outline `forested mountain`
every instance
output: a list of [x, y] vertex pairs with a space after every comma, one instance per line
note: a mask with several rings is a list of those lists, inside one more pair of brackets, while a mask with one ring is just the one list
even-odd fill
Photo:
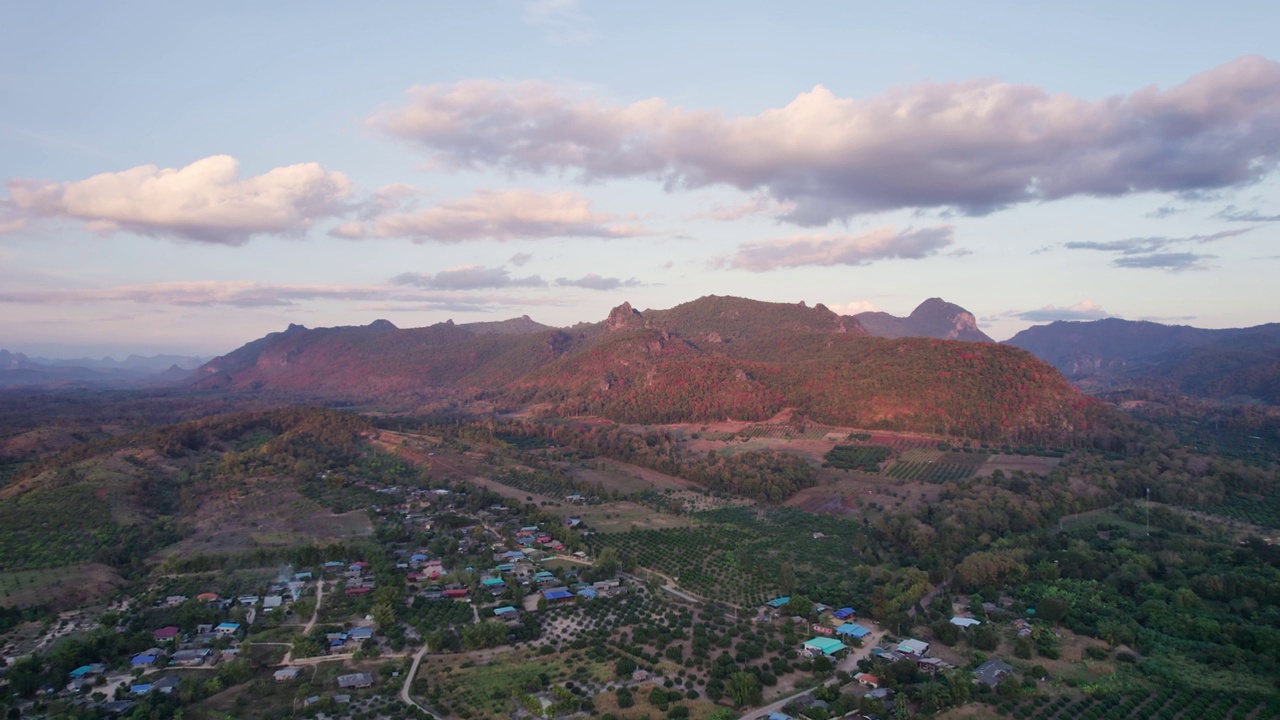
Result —
[[921, 337], [978, 342], [994, 342], [978, 328], [973, 314], [961, 307], [938, 298], [930, 298], [923, 302], [907, 317], [899, 317], [883, 312], [863, 312], [852, 316], [866, 328], [872, 335], [891, 338], [908, 337]]
[[1136, 387], [1214, 399], [1249, 399], [1280, 404], [1280, 324], [1275, 323], [1240, 329], [1205, 329], [1111, 318], [1092, 322], [1056, 322], [1023, 330], [1006, 343], [1028, 350], [1057, 367], [1070, 379], [1088, 388], [1105, 389]]
[[595, 414], [621, 421], [653, 423], [731, 419], [760, 420], [790, 406], [825, 423], [1040, 442], [1088, 433], [1103, 421], [1104, 410], [1072, 389], [1055, 370], [1028, 354], [1011, 347], [915, 338], [872, 338], [856, 319], [838, 315], [821, 305], [767, 303], [740, 298], [708, 296], [670, 309], [639, 312], [626, 303], [613, 309], [605, 321], [562, 330], [544, 329], [526, 318], [497, 325], [531, 332], [493, 332], [494, 324], [471, 326], [446, 323], [404, 331], [383, 320], [364, 327], [308, 329], [296, 326], [254, 341], [196, 371], [196, 387], [288, 391], [327, 397], [421, 400], [449, 396], [487, 399], [511, 409], [540, 402], [554, 414]]

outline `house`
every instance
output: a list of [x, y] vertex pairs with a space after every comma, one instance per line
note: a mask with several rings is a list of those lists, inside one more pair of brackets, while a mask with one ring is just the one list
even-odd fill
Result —
[[616, 578], [610, 578], [612, 579], [602, 580], [593, 583], [592, 587], [598, 591], [618, 588], [621, 584], [620, 580]]
[[967, 628], [973, 626], [980, 625], [982, 622], [974, 618], [962, 617], [957, 616], [950, 619], [950, 624], [963, 628]]
[[927, 657], [929, 658], [920, 658], [917, 662], [918, 669], [930, 675], [935, 675], [942, 671], [954, 669], [954, 665], [937, 658]]
[[345, 567], [345, 563], [338, 561], [328, 561], [323, 564], [323, 568], [327, 571], [339, 570]]
[[585, 600], [595, 599], [598, 594], [593, 588], [587, 587], [588, 588], [583, 588], [577, 591], [577, 595]]
[[130, 712], [137, 704], [132, 701], [113, 701], [102, 704], [99, 709], [108, 716], [122, 716]]
[[179, 678], [175, 676], [166, 676], [152, 683], [152, 691], [162, 693], [167, 695], [173, 693], [177, 689], [180, 684]]
[[224, 622], [219, 624], [214, 628], [214, 632], [219, 635], [226, 636], [230, 636], [236, 634], [240, 628], [240, 623]]
[[361, 595], [366, 594], [372, 591], [373, 587], [363, 586], [356, 587], [349, 587], [344, 590], [344, 594], [349, 595]]
[[263, 598], [263, 607], [265, 612], [269, 612], [274, 609], [281, 607], [283, 604], [284, 599], [282, 595], [268, 595]]
[[373, 639], [373, 628], [369, 627], [359, 627], [357, 628], [353, 628], [349, 633], [350, 639], [362, 641]]
[[458, 588], [454, 589], [445, 589], [442, 594], [446, 598], [457, 600], [467, 600], [469, 594], [467, 590], [462, 588]]
[[572, 601], [574, 597], [573, 593], [564, 588], [552, 588], [541, 593], [548, 603], [557, 603], [561, 602]]
[[536, 573], [533, 577], [534, 582], [541, 584], [553, 583], [558, 581], [555, 575], [549, 571], [543, 571]]
[[845, 607], [835, 610], [833, 614], [836, 619], [841, 620], [846, 620], [856, 615], [856, 609]]
[[254, 606], [259, 602], [259, 597], [255, 595], [246, 595], [238, 597], [237, 601], [239, 604], [247, 606]]
[[215, 602], [219, 600], [219, 594], [212, 592], [206, 592], [198, 595], [196, 599], [201, 602]]
[[844, 623], [835, 629], [836, 635], [842, 635], [850, 637], [858, 641], [871, 634], [870, 630], [858, 624]]
[[150, 667], [156, 664], [158, 657], [152, 654], [140, 654], [132, 657], [130, 663], [132, 668], [141, 668]]
[[803, 650], [811, 656], [823, 655], [828, 656], [837, 656], [848, 648], [844, 643], [833, 638], [821, 637], [816, 637], [806, 641], [803, 645]]
[[796, 720], [795, 718], [787, 714], [780, 711], [773, 711], [767, 716], [768, 720]]
[[980, 682], [992, 688], [996, 687], [1000, 682], [1013, 673], [1014, 668], [1008, 664], [998, 659], [991, 659], [979, 666], [974, 672], [975, 681]]
[[866, 687], [874, 689], [879, 687], [879, 679], [877, 676], [864, 672], [860, 672], [854, 675], [854, 680]]
[[182, 595], [167, 596], [163, 604], [168, 607], [176, 607], [186, 602], [188, 598]]
[[152, 684], [150, 683], [133, 684], [130, 688], [130, 692], [135, 695], [145, 695], [152, 691]]
[[171, 663], [180, 666], [200, 666], [206, 664], [212, 655], [212, 650], [205, 648], [197, 649], [184, 649], [176, 651], [171, 658]]
[[373, 683], [373, 679], [371, 674], [362, 672], [338, 676], [337, 680], [339, 688], [344, 689], [349, 689], [354, 688], [358, 689], [371, 687]]
[[310, 571], [303, 571], [295, 573], [293, 577], [295, 581], [306, 581], [312, 579], [313, 575]]
[[898, 643], [897, 650], [901, 653], [907, 654], [919, 657], [923, 657], [927, 655], [929, 650], [929, 643], [915, 639], [908, 639]]
[[504, 617], [506, 618], [518, 616], [518, 610], [512, 606], [504, 606], [495, 608], [494, 615], [498, 617]]
[[501, 578], [485, 578], [481, 583], [483, 587], [487, 589], [501, 591], [506, 588], [506, 582]]
[[285, 667], [274, 672], [273, 677], [276, 682], [286, 682], [294, 680], [298, 677], [300, 671], [300, 667]]
[[158, 641], [170, 641], [177, 637], [180, 633], [180, 629], [176, 626], [167, 626], [153, 631], [153, 638]]
[[790, 596], [783, 596], [771, 600], [764, 604], [771, 608], [779, 609], [786, 605], [791, 600]]

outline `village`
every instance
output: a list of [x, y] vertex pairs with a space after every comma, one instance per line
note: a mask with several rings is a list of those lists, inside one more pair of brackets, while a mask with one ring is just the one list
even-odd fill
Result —
[[[672, 717], [808, 718], [889, 718], [898, 702], [895, 687], [922, 677], [964, 678], [976, 693], [996, 691], [1015, 669], [995, 657], [976, 665], [948, 648], [893, 635], [849, 606], [836, 608], [802, 598], [776, 597], [751, 611], [690, 594], [658, 574], [622, 564], [612, 547], [592, 556], [581, 517], [551, 514], [464, 483], [426, 489], [361, 481], [383, 500], [369, 509], [377, 524], [377, 545], [364, 544], [364, 555], [334, 554], [310, 564], [276, 568], [270, 578], [259, 570], [176, 573], [159, 579], [145, 592], [93, 611], [73, 611], [44, 632], [62, 636], [109, 631], [119, 652], [114, 657], [81, 645], [76, 656], [93, 660], [67, 668], [62, 683], [40, 686], [22, 713], [61, 708], [103, 717], [128, 717], [139, 707], [221, 707], [234, 715], [251, 707], [307, 717], [486, 717], [545, 718], [604, 713], [622, 718], [647, 705]], [[6, 643], [3, 660], [10, 689], [25, 680], [17, 675], [40, 639]], [[469, 677], [482, 662], [520, 681], [477, 698]], [[957, 615], [949, 621], [962, 633], [982, 621]], [[569, 508], [583, 497], [564, 497]]]

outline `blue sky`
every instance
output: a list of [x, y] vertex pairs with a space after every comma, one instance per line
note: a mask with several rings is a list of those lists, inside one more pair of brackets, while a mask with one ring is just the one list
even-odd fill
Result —
[[364, 324], [382, 316], [403, 327], [528, 315], [550, 325], [599, 320], [624, 299], [639, 307], [666, 307], [711, 293], [905, 314], [926, 297], [940, 296], [974, 311], [986, 332], [1000, 340], [1035, 322], [1115, 316], [1222, 327], [1277, 321], [1280, 215], [1280, 56], [1274, 36], [1280, 13], [1274, 3], [1078, 3], [1035, 9], [1024, 3], [606, 3], [514, 0], [494, 3], [221, 3], [195, 9], [170, 3], [30, 3], [5, 6], [0, 21], [0, 347], [36, 354], [221, 353], [292, 322], [312, 326]]

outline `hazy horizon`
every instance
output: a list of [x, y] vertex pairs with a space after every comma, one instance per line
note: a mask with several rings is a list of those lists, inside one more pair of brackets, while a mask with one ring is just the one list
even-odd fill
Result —
[[557, 0], [514, 1], [483, 6], [318, 3], [302, 14], [243, 2], [198, 8], [129, 3], [101, 6], [22, 5], [11, 9], [0, 31], [0, 91], [8, 102], [0, 130], [0, 348], [43, 356], [218, 355], [288, 325], [363, 325], [383, 317], [404, 328], [529, 316], [551, 326], [598, 321], [620, 302], [661, 309], [710, 294], [906, 315], [926, 297], [941, 297], [974, 312], [980, 328], [998, 341], [1042, 322], [1118, 317], [1215, 328], [1274, 322], [1280, 217], [1280, 61], [1273, 48], [1280, 6], [1145, 3], [1044, 8], [1005, 4], [857, 7], [842, 3], [648, 3], [636, 6]]

